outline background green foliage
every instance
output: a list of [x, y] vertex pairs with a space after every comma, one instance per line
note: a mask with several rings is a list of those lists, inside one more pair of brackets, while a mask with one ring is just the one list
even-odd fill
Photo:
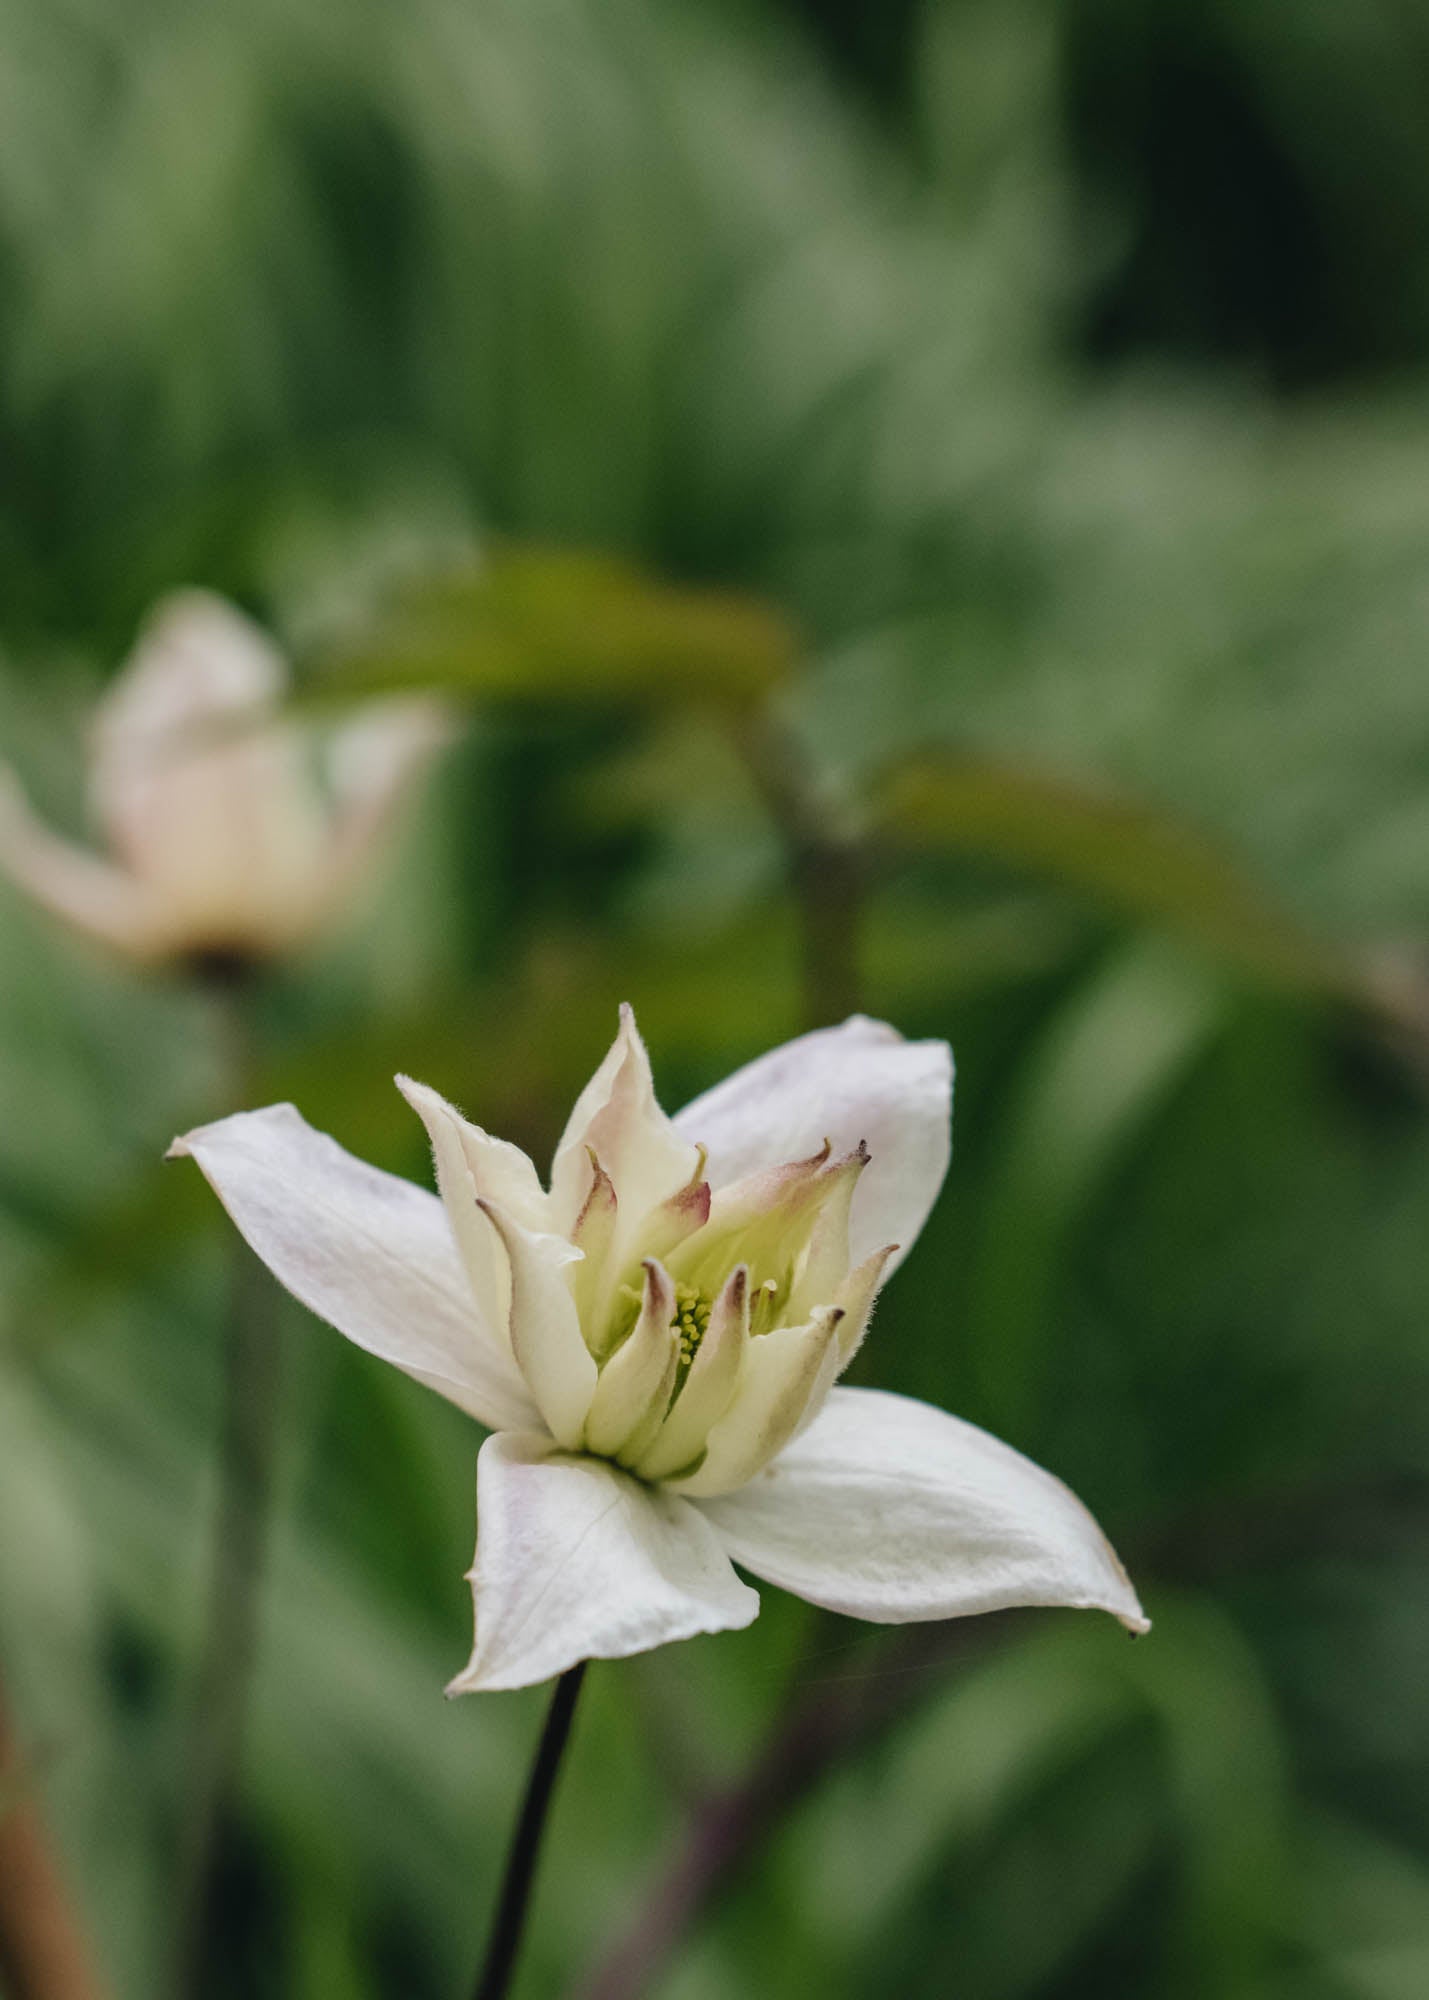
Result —
[[[630, 997], [673, 1105], [807, 1016], [790, 846], [742, 752], [751, 694], [771, 699], [833, 822], [870, 843], [860, 997], [909, 1032], [949, 1035], [960, 1056], [956, 1167], [933, 1224], [881, 1309], [866, 1376], [982, 1420], [1069, 1479], [1125, 1549], [1158, 1627], [1142, 1647], [1080, 1619], [999, 1621], [966, 1662], [910, 1675], [896, 1725], [811, 1792], [661, 1990], [674, 2000], [757, 1994], [1407, 2000], [1429, 1989], [1429, 1589], [1424, 1574], [1429, 1174], [1422, 960], [1429, 870], [1429, 258], [1429, 20], [1413, 0], [1345, 8], [1299, 0], [844, 0], [672, 6], [663, 0], [259, 0], [225, 11], [165, 0], [0, 3], [0, 735], [48, 808], [74, 812], [82, 711], [161, 589], [197, 581], [235, 594], [295, 649], [316, 722], [345, 689], [416, 677], [468, 692], [467, 725], [357, 922], [266, 993], [252, 1101], [287, 1094], [353, 1149], [420, 1177], [422, 1137], [387, 1081], [400, 1065], [542, 1153]], [[172, 1132], [231, 1106], [215, 1025], [196, 996], [122, 975], [56, 934], [0, 891], [0, 1655], [73, 1877], [124, 2000], [158, 1991], [188, 1683], [197, 1648], [230, 1242], [196, 1175], [154, 1164]], [[289, 1309], [281, 1500], [217, 1996], [446, 2000], [469, 1981], [539, 1697], [438, 1698], [465, 1653], [474, 1438], [460, 1417]], [[880, 1672], [880, 1654], [770, 1592], [755, 1628], [591, 1674], [523, 1990], [555, 1994], [590, 1956], [706, 1787], [743, 1767], [783, 1696]]]

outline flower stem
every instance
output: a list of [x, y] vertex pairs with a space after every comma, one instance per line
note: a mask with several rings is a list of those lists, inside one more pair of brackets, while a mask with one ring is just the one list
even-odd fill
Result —
[[[177, 1867], [175, 1991], [180, 2000], [208, 1992], [223, 1841], [231, 1821], [256, 1644], [276, 1445], [279, 1380], [279, 1322], [272, 1288], [253, 1254], [240, 1244], [234, 1260], [229, 1315], [216, 1516], [207, 1613], [186, 1768], [187, 1794], [182, 1803]], [[226, 1092], [237, 1104], [246, 1098], [251, 1070], [251, 979], [210, 980], [225, 1042]]]
[[551, 1702], [508, 1855], [497, 1908], [473, 2000], [506, 2000], [524, 1930], [544, 1828], [578, 1696], [588, 1662], [582, 1661], [559, 1677]]

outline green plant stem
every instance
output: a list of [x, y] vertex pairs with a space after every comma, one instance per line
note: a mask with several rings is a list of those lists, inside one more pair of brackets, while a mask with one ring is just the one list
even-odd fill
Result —
[[868, 859], [854, 826], [812, 770], [792, 734], [767, 712], [741, 718], [735, 733], [745, 763], [779, 837], [801, 931], [802, 1011], [806, 1028], [830, 1025], [859, 1010], [863, 1003], [863, 926]]
[[580, 1662], [560, 1677], [552, 1697], [510, 1847], [484, 1961], [475, 1989], [474, 2000], [503, 2000], [508, 1993], [525, 1926], [542, 1839], [563, 1754], [568, 1739], [575, 1707], [588, 1662]]
[[[178, 1859], [175, 1991], [179, 2000], [197, 2000], [208, 1991], [224, 1835], [232, 1818], [257, 1639], [276, 1447], [280, 1364], [278, 1315], [272, 1287], [254, 1255], [239, 1242], [233, 1264], [221, 1433], [218, 1448], [218, 1492], [208, 1602], [181, 1810]], [[252, 1071], [251, 1027], [252, 978], [233, 976], [209, 982], [226, 1043], [227, 1091], [234, 1104], [243, 1103]]]

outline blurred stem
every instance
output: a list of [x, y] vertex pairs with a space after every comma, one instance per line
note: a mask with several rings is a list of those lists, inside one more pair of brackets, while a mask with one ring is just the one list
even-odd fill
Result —
[[[177, 1874], [176, 1991], [181, 2000], [208, 1992], [218, 1884], [224, 1834], [231, 1823], [256, 1644], [276, 1445], [279, 1380], [279, 1325], [272, 1288], [254, 1254], [240, 1241], [235, 1244], [230, 1296], [215, 1527], [202, 1655], [199, 1666], [181, 1819]], [[253, 1014], [258, 982], [251, 968], [218, 965], [202, 974], [216, 1014], [224, 1051], [224, 1094], [234, 1109], [246, 1102], [255, 1067]]]
[[576, 2000], [634, 2000], [650, 1991], [691, 1932], [791, 1810], [834, 1767], [890, 1727], [932, 1679], [940, 1679], [953, 1659], [968, 1659], [998, 1642], [1004, 1621], [996, 1615], [916, 1630], [870, 1649], [882, 1655], [879, 1668], [811, 1683], [790, 1703], [746, 1777], [708, 1800], [692, 1819], [688, 1834], [655, 1880], [635, 1918], [590, 1979], [576, 1989]]
[[782, 843], [791, 891], [800, 917], [804, 1024], [808, 1029], [840, 1021], [863, 1005], [862, 935], [867, 861], [858, 838], [820, 782], [790, 730], [766, 711], [740, 717], [735, 732], [743, 758]]
[[503, 2000], [508, 1992], [524, 1930], [542, 1838], [564, 1749], [568, 1740], [574, 1710], [588, 1662], [582, 1661], [562, 1675], [556, 1684], [509, 1851], [497, 1907], [484, 1962], [475, 1991], [475, 2000]]
[[102, 2000], [105, 1991], [91, 1963], [81, 1927], [48, 1840], [37, 1804], [29, 1794], [28, 1780], [0, 1688], [0, 1987], [11, 2000]]

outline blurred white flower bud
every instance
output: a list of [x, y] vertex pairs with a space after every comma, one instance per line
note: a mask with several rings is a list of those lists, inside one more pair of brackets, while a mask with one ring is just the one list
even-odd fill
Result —
[[399, 799], [448, 732], [437, 705], [410, 699], [374, 703], [326, 733], [326, 773], [307, 729], [274, 713], [287, 683], [286, 663], [266, 635], [232, 606], [208, 592], [185, 591], [161, 601], [96, 714], [90, 753], [89, 802], [108, 855], [89, 852], [52, 831], [34, 813], [13, 774], [0, 765], [0, 867], [41, 904], [80, 930], [140, 962], [248, 962], [280, 955], [306, 943], [360, 879]]

